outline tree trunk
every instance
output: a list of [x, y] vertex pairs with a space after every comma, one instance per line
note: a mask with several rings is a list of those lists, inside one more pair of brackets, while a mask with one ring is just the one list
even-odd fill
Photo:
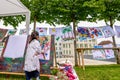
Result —
[[[115, 51], [114, 52], [116, 57], [117, 63], [118, 64], [120, 64], [120, 52], [118, 51], [119, 52]], [[112, 37], [113, 42], [113, 46], [116, 47], [118, 47], [116, 45], [115, 36]], [[110, 18], [110, 25], [113, 29], [113, 23], [111, 15]]]
[[[114, 35], [112, 38], [113, 42], [113, 46], [116, 47], [116, 43]], [[113, 30], [113, 23], [111, 15], [110, 17], [110, 25], [112, 28]]]
[[75, 19], [73, 19], [73, 30], [75, 38], [74, 41], [74, 56], [75, 60], [74, 58], [75, 62], [75, 66], [78, 66], [77, 56], [76, 45], [76, 30]]
[[34, 17], [34, 26], [33, 31], [35, 31], [36, 27], [36, 17]]

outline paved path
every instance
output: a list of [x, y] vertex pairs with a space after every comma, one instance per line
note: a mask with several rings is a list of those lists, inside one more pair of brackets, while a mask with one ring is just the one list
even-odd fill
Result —
[[105, 61], [99, 60], [88, 59], [84, 59], [85, 66], [86, 65], [103, 65], [112, 64], [116, 64], [116, 62]]
[[[87, 65], [105, 65], [112, 64], [116, 64], [116, 62], [115, 58], [111, 59], [101, 60], [97, 60], [93, 59], [92, 55], [84, 55], [84, 64]], [[74, 63], [74, 59], [68, 58], [63, 58], [56, 60], [59, 62], [65, 62], [67, 60], [71, 62], [73, 65]]]
[[116, 64], [116, 62], [115, 58], [102, 60], [97, 60], [93, 59], [92, 55], [84, 55], [84, 61], [85, 65], [103, 65], [112, 64]]

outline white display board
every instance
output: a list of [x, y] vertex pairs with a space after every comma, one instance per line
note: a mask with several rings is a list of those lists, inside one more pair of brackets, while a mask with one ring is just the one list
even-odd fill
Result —
[[9, 36], [5, 50], [3, 55], [4, 57], [13, 58], [19, 58], [24, 56], [25, 49], [26, 47], [27, 39], [27, 35], [13, 35]]

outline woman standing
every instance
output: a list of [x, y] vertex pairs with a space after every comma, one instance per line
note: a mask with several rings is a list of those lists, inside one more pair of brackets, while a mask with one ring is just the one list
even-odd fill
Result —
[[42, 52], [39, 40], [38, 41], [39, 37], [39, 33], [37, 31], [33, 31], [35, 32], [32, 32], [30, 37], [30, 41], [28, 45], [25, 57], [24, 69], [26, 78], [26, 80], [32, 80], [32, 78], [36, 78], [36, 80], [40, 80], [39, 77], [40, 70], [40, 66], [38, 54], [42, 53]]

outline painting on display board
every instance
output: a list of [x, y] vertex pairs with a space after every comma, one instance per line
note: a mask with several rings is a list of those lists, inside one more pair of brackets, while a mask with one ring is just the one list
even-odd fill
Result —
[[119, 37], [120, 37], [120, 26], [116, 26], [115, 24], [114, 29], [115, 27], [116, 36]]
[[91, 38], [89, 30], [87, 27], [77, 27], [78, 34], [79, 36], [79, 40], [81, 41], [86, 40], [90, 38]]
[[[115, 58], [114, 51], [111, 49], [106, 49], [104, 50], [106, 55], [106, 59], [108, 59]], [[111, 44], [107, 44], [102, 46], [104, 47], [102, 48], [112, 48], [114, 46]]]
[[66, 41], [67, 40], [73, 40], [75, 38], [74, 35], [73, 31], [71, 26], [67, 26], [69, 27], [62, 27], [62, 32], [61, 36], [62, 40]]
[[2, 40], [5, 36], [8, 30], [6, 29], [0, 29], [0, 41], [2, 41]]
[[93, 59], [98, 59], [99, 60], [106, 59], [106, 56], [104, 50], [92, 50]]
[[111, 37], [115, 35], [115, 33], [111, 27], [109, 26], [104, 26], [102, 29], [102, 31], [104, 35], [105, 38]]
[[17, 31], [18, 30], [10, 29], [9, 29], [7, 33], [7, 35], [14, 35]]
[[39, 27], [38, 28], [37, 26], [36, 31], [39, 32], [39, 36], [46, 36], [47, 34], [47, 28]]
[[[107, 49], [103, 50], [92, 50], [93, 58], [96, 59], [110, 59], [115, 58], [114, 51], [111, 49]], [[114, 46], [111, 44], [103, 44], [105, 45], [100, 45], [93, 47], [96, 48], [112, 48]]]
[[23, 68], [24, 58], [14, 58], [16, 59], [9, 58], [5, 58], [2, 60], [0, 60], [0, 71], [3, 72], [23, 72]]
[[53, 36], [49, 35], [47, 36], [41, 36], [40, 39], [40, 44], [41, 46], [44, 51], [44, 55], [42, 54], [39, 55], [40, 57], [39, 56], [40, 60], [40, 73], [43, 74], [50, 74], [50, 67], [53, 67], [53, 54], [55, 53], [54, 40], [54, 36], [52, 35]]
[[55, 37], [55, 41], [61, 40], [62, 30], [62, 28], [49, 28], [49, 33], [50, 35], [54, 35]]
[[26, 35], [27, 34], [27, 30], [25, 29], [20, 29], [19, 34], [20, 35]]
[[28, 36], [26, 35], [12, 35], [8, 37], [5, 43], [5, 47], [2, 52], [0, 59], [0, 71], [7, 72], [23, 72], [24, 59], [24, 55], [26, 48]]
[[102, 27], [90, 27], [89, 30], [91, 39], [92, 38], [103, 38], [104, 36], [102, 32]]

